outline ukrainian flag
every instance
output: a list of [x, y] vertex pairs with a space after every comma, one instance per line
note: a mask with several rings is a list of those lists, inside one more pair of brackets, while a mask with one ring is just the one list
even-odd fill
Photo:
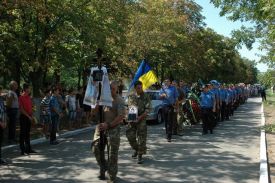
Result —
[[142, 61], [135, 75], [133, 80], [130, 85], [129, 90], [133, 87], [135, 82], [139, 80], [140, 81], [143, 83], [143, 90], [144, 90], [148, 89], [151, 85], [155, 84], [158, 80], [155, 74], [149, 65], [145, 60], [142, 60]]

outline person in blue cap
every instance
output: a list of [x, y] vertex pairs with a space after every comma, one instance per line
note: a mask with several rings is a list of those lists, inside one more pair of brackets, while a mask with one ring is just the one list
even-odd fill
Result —
[[203, 124], [202, 123], [203, 130], [202, 135], [207, 134], [209, 129], [211, 134], [213, 134], [214, 122], [212, 118], [212, 114], [216, 111], [216, 103], [214, 94], [210, 91], [211, 84], [207, 84], [202, 87], [203, 89], [203, 91], [200, 96], [201, 115], [201, 117]]
[[172, 135], [173, 129], [173, 121], [175, 113], [178, 109], [178, 99], [179, 95], [176, 87], [171, 85], [171, 81], [170, 79], [166, 79], [164, 82], [164, 86], [161, 88], [160, 93], [160, 98], [161, 100], [162, 98], [164, 107], [163, 108], [163, 115], [165, 123], [166, 133], [168, 143], [169, 142], [171, 142]]
[[214, 94], [215, 100], [215, 106], [216, 104], [215, 109], [216, 109], [214, 113], [213, 111], [214, 121], [214, 126], [216, 126], [218, 121], [220, 121], [220, 108], [221, 104], [220, 95], [219, 86], [219, 82], [218, 82], [215, 80], [211, 80], [210, 83], [211, 84], [210, 87], [210, 91]]
[[226, 92], [226, 100], [225, 115], [225, 120], [229, 120], [230, 112], [231, 108], [232, 96], [232, 92], [229, 88], [229, 86], [224, 84], [224, 88]]
[[230, 116], [233, 116], [234, 115], [234, 111], [236, 100], [236, 92], [235, 88], [233, 84], [231, 84], [229, 88], [230, 95], [231, 97], [230, 112]]
[[222, 84], [220, 90], [221, 107], [221, 121], [223, 121], [228, 118], [227, 110], [228, 98], [228, 93], [227, 89], [226, 89], [224, 84]]

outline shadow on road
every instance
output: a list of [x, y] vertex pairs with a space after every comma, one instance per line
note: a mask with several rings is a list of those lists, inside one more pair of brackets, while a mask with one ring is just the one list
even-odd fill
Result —
[[[201, 135], [201, 129], [200, 125], [193, 126], [185, 129], [184, 136], [173, 136], [172, 143], [165, 141], [165, 135], [164, 124], [156, 125], [150, 125], [148, 129], [148, 151], [146, 155], [144, 164], [138, 165], [135, 160], [131, 159], [132, 151], [125, 137], [125, 131], [124, 126], [122, 132], [121, 143], [119, 155], [119, 164], [118, 183], [125, 183], [130, 182], [143, 183], [156, 182], [154, 183], [205, 182], [209, 183], [234, 182], [242, 183], [249, 182], [258, 182], [259, 158], [259, 140], [260, 132], [259, 128], [260, 120], [260, 102], [255, 99], [250, 99], [248, 103], [240, 107], [231, 120], [219, 123], [213, 134]], [[99, 183], [104, 182], [97, 179], [98, 168], [95, 159], [90, 150], [90, 143], [93, 132], [89, 132], [72, 138], [66, 138], [61, 144], [54, 146], [43, 144], [35, 146], [39, 153], [37, 155], [25, 156], [18, 156], [19, 152], [16, 148], [7, 152], [3, 155], [14, 161], [8, 166], [4, 166], [0, 167], [1, 176], [0, 183], [42, 182], [82, 183], [91, 182]]]

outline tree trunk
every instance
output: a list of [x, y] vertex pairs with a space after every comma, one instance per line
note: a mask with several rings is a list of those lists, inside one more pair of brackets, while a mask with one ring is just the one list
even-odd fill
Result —
[[58, 67], [56, 70], [55, 68], [54, 75], [54, 84], [60, 84], [60, 74], [61, 76], [60, 70]]
[[78, 69], [78, 88], [80, 88], [81, 83], [82, 73], [81, 69], [82, 68]]
[[161, 76], [161, 85], [164, 79], [164, 70], [163, 65], [165, 64], [161, 63], [161, 74], [160, 72]]
[[87, 79], [90, 74], [90, 69], [88, 67], [84, 67], [84, 69], [82, 71], [82, 79], [83, 83], [82, 86], [85, 87], [86, 87], [88, 82]]
[[42, 87], [43, 83], [43, 72], [41, 68], [37, 69], [36, 71], [32, 72], [29, 73], [30, 78], [32, 82], [33, 92], [33, 96], [36, 97], [40, 97], [40, 91]]
[[15, 57], [14, 60], [15, 58], [15, 69], [13, 74], [14, 78], [13, 78], [18, 84], [19, 87], [20, 85], [20, 81], [21, 77], [20, 73], [21, 75], [21, 64], [22, 66], [20, 58]]

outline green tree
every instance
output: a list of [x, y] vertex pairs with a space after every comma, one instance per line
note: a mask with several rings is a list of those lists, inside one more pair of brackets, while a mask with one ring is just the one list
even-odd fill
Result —
[[[170, 77], [174, 79], [184, 79], [189, 82], [194, 81], [200, 78], [206, 81], [216, 79], [226, 82], [255, 82], [256, 71], [254, 62], [241, 58], [235, 48], [238, 44], [237, 36], [233, 39], [222, 36], [210, 29], [205, 28], [204, 18], [201, 14], [201, 7], [192, 0], [179, 0], [175, 1], [159, 0], [142, 0], [138, 1], [120, 0], [88, 0], [84, 1], [72, 0], [22, 0], [20, 1], [4, 1], [0, 6], [0, 62], [3, 66], [0, 71], [6, 81], [12, 79], [29, 82], [33, 85], [35, 97], [39, 95], [39, 89], [46, 83], [62, 83], [67, 86], [76, 86], [85, 85], [89, 68], [97, 63], [93, 60], [96, 56], [95, 51], [100, 47], [104, 52], [105, 63], [111, 69], [110, 78], [116, 79], [134, 72], [140, 60], [146, 58], [162, 80], [166, 77]], [[245, 40], [250, 40], [249, 35]]]
[[[78, 72], [78, 79], [81, 74], [80, 70], [84, 70], [84, 66], [89, 67], [95, 55], [95, 50], [100, 47], [105, 50], [107, 56], [111, 55], [110, 60], [112, 60], [119, 54], [118, 50], [123, 48], [125, 26], [127, 22], [127, 11], [125, 11], [126, 2], [114, 0], [102, 1], [88, 1], [66, 0], [62, 1], [46, 0], [33, 1], [17, 1], [1, 4], [1, 10], [3, 10], [3, 15], [0, 20], [1, 22], [1, 39], [0, 46], [4, 51], [0, 53], [1, 64], [6, 65], [12, 61], [13, 65], [2, 71], [11, 76], [15, 76], [18, 81], [23, 80], [32, 83], [35, 97], [39, 95], [39, 91], [49, 70], [52, 69], [56, 75], [60, 75], [60, 69], [65, 69], [69, 72]], [[58, 76], [54, 81], [59, 82]], [[17, 68], [14, 72], [13, 68]]]
[[275, 47], [274, 49], [275, 27], [274, 23], [275, 15], [275, 1], [269, 0], [249, 0], [251, 1], [243, 0], [211, 0], [212, 3], [217, 7], [221, 8], [220, 16], [227, 16], [230, 20], [234, 21], [238, 20], [245, 21], [250, 21], [254, 23], [254, 27], [246, 28], [242, 27], [241, 31], [234, 32], [236, 40], [243, 41], [248, 45], [248, 48], [251, 48], [251, 44], [255, 38], [261, 38], [261, 48], [268, 53], [262, 57], [261, 61], [266, 63], [273, 68], [275, 65]]
[[268, 70], [268, 71], [264, 73], [260, 73], [258, 76], [258, 78], [259, 82], [265, 86], [266, 87], [271, 87], [275, 85], [275, 71], [273, 70]]

